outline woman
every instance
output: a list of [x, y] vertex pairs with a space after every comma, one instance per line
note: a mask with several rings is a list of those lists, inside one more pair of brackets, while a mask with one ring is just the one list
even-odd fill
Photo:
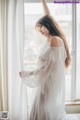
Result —
[[41, 0], [42, 2], [45, 14], [45, 16], [44, 16], [38, 20], [35, 26], [36, 30], [40, 32], [43, 35], [47, 37], [47, 40], [41, 49], [38, 61], [37, 67], [38, 68], [32, 71], [23, 71], [19, 72], [19, 73], [25, 84], [31, 87], [37, 87], [37, 91], [31, 110], [29, 116], [29, 120], [76, 120], [77, 118], [73, 116], [69, 115], [66, 114], [65, 109], [65, 68], [68, 68], [71, 62], [71, 58], [69, 50], [67, 41], [65, 36], [58, 24], [53, 18], [50, 14], [50, 12], [48, 8], [45, 0]]

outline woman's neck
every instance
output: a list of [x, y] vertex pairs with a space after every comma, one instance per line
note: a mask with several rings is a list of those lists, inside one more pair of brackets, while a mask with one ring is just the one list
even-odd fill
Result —
[[47, 42], [50, 42], [50, 40], [53, 36], [54, 37], [56, 36], [49, 35], [48, 39], [47, 37]]

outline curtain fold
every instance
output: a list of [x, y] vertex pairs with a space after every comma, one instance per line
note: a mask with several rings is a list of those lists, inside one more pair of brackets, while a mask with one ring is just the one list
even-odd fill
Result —
[[0, 111], [9, 111], [9, 116], [10, 120], [27, 120], [27, 111], [28, 113], [27, 106], [27, 89], [25, 85], [23, 84], [22, 80], [19, 75], [19, 72], [23, 69], [24, 51], [24, 0], [0, 0], [0, 59], [0, 80]]
[[9, 102], [8, 101], [9, 106], [10, 120], [27, 120], [27, 89], [25, 85], [23, 83], [19, 75], [19, 73], [23, 68], [24, 48], [24, 1], [22, 0], [9, 0], [8, 13], [8, 86]]
[[8, 5], [8, 1], [4, 0], [0, 0], [0, 111], [2, 111], [6, 110], [4, 111], [8, 110], [8, 84], [7, 69], [7, 17]]

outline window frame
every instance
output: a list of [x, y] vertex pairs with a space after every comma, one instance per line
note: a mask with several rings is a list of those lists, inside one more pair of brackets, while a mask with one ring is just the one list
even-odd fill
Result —
[[72, 76], [71, 81], [71, 100], [75, 100], [76, 98], [76, 53], [77, 52], [76, 48], [77, 50], [76, 45], [77, 36], [76, 27], [77, 23], [76, 22], [76, 4], [72, 4], [72, 66], [71, 75], [72, 73], [71, 78]]

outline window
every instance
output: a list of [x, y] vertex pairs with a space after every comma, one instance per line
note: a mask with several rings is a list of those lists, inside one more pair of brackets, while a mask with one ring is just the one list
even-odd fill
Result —
[[80, 4], [77, 4], [76, 9], [77, 7], [76, 20], [77, 25], [76, 28], [76, 32], [77, 30], [76, 34], [77, 38], [76, 45], [76, 98], [79, 99], [80, 102], [80, 13], [79, 15], [80, 8]]
[[[40, 36], [40, 35], [35, 33], [35, 24], [39, 17], [43, 16], [43, 12], [42, 5], [41, 3], [24, 3], [24, 8], [25, 24], [25, 60], [24, 58], [25, 62], [25, 65], [26, 69], [34, 69], [36, 66], [37, 58], [39, 51], [40, 46], [41, 46], [46, 39], [45, 37]], [[60, 25], [66, 36], [69, 44], [71, 55], [72, 55], [73, 48], [72, 33], [72, 5], [70, 4], [56, 4], [48, 3], [48, 6], [50, 10], [52, 15], [57, 21]], [[72, 82], [73, 77], [72, 76], [72, 71], [74, 66], [71, 65], [69, 69], [66, 72], [65, 90], [65, 101], [67, 101], [71, 100], [71, 96]], [[30, 106], [30, 100], [32, 89], [28, 87], [27, 87], [28, 92], [29, 104]]]

